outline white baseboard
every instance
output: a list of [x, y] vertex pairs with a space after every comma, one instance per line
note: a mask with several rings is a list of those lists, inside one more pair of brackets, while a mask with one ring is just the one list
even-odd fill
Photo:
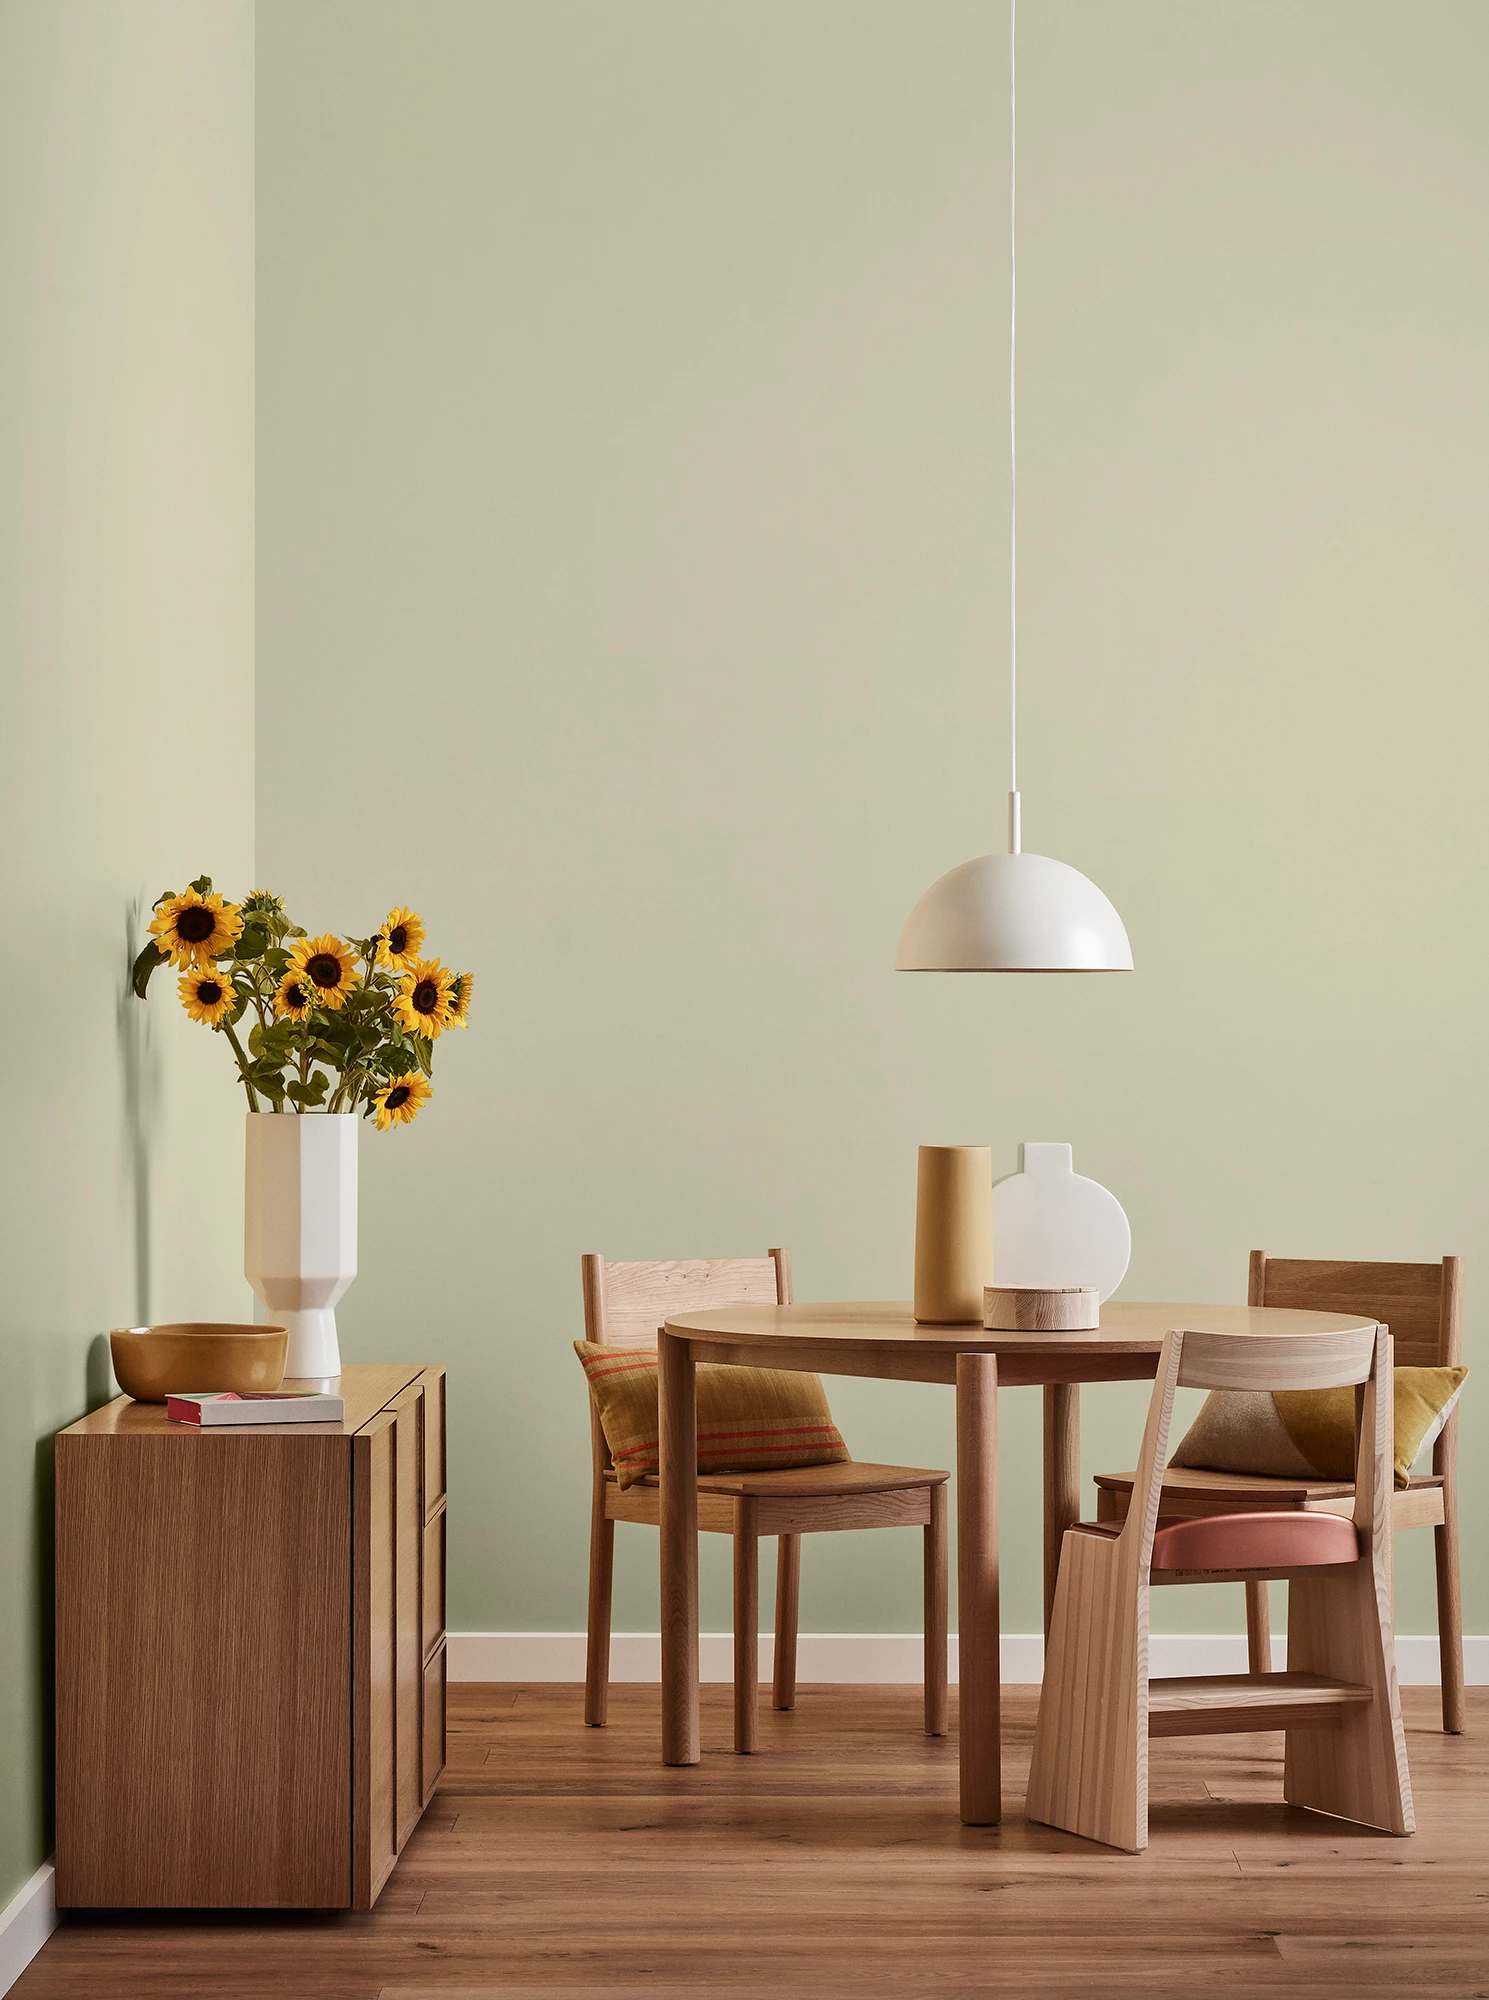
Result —
[[54, 1867], [49, 1860], [22, 1887], [0, 1913], [0, 1997], [8, 1992], [57, 1926]]
[[[575, 1683], [584, 1679], [585, 1635], [581, 1632], [450, 1633], [448, 1641], [448, 1675], [455, 1682]], [[922, 1644], [916, 1634], [802, 1633], [798, 1643], [798, 1679], [807, 1683], [915, 1684], [922, 1678]], [[1150, 1642], [1150, 1670], [1157, 1675], [1245, 1672], [1246, 1640], [1241, 1634], [1179, 1635], [1154, 1634]], [[660, 1678], [660, 1636], [656, 1633], [615, 1633], [612, 1640], [611, 1679], [619, 1683], [657, 1683]], [[1001, 1677], [1010, 1684], [1038, 1683], [1042, 1673], [1043, 1641], [1039, 1634], [1003, 1634], [1001, 1641]], [[1398, 1671], [1402, 1685], [1438, 1685], [1439, 1655], [1436, 1635], [1397, 1637]], [[700, 1634], [700, 1675], [707, 1683], [732, 1681], [732, 1636], [727, 1633]], [[1470, 1685], [1489, 1685], [1489, 1636], [1468, 1636], [1464, 1642], [1466, 1679]], [[772, 1634], [760, 1634], [760, 1678], [769, 1680]], [[1273, 1666], [1280, 1671], [1285, 1662], [1285, 1637], [1273, 1638]], [[957, 1679], [957, 1641], [950, 1640], [950, 1675]]]

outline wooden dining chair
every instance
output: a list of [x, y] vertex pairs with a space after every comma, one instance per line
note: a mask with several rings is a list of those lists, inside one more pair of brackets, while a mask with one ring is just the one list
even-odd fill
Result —
[[[1396, 1366], [1451, 1367], [1461, 1359], [1461, 1259], [1449, 1255], [1436, 1264], [1386, 1263], [1280, 1259], [1252, 1251], [1247, 1302], [1251, 1305], [1370, 1315], [1393, 1334]], [[1443, 1731], [1459, 1734], [1464, 1727], [1464, 1676], [1457, 1512], [1457, 1413], [1452, 1413], [1434, 1445], [1431, 1474], [1413, 1475], [1406, 1489], [1392, 1492], [1393, 1531], [1431, 1526], [1434, 1530], [1441, 1676], [1441, 1710]], [[1162, 1509], [1164, 1516], [1268, 1509], [1348, 1515], [1355, 1495], [1349, 1482], [1268, 1477], [1171, 1467], [1164, 1474]], [[1271, 1657], [1269, 1607], [1265, 1584], [1256, 1582], [1246, 1591], [1249, 1664], [1254, 1671], [1267, 1671]], [[1132, 1474], [1096, 1475], [1098, 1520], [1120, 1519], [1126, 1514]]]
[[[1135, 1853], [1148, 1845], [1148, 1745], [1151, 1737], [1285, 1730], [1284, 1796], [1289, 1803], [1398, 1834], [1413, 1832], [1414, 1818], [1399, 1704], [1390, 1605], [1394, 1410], [1390, 1334], [1378, 1326], [1294, 1337], [1175, 1331], [1164, 1342], [1126, 1521], [1078, 1524], [1063, 1536], [1026, 1805], [1027, 1817]], [[1350, 1514], [1295, 1510], [1160, 1519], [1165, 1453], [1176, 1386], [1254, 1390], [1327, 1388], [1355, 1383], [1355, 1480]], [[1148, 1674], [1149, 1592], [1153, 1585], [1276, 1580], [1289, 1584], [1287, 1672], [1153, 1679]]]
[[[927, 1735], [944, 1736], [947, 1723], [948, 1549], [945, 1471], [850, 1462], [802, 1468], [699, 1475], [698, 1528], [729, 1535], [734, 1539], [734, 1730], [736, 1751], [749, 1754], [757, 1748], [758, 1648], [758, 1547], [762, 1535], [778, 1537], [772, 1705], [784, 1711], [795, 1707], [801, 1533], [919, 1525], [924, 1539], [924, 1724]], [[790, 1253], [772, 1248], [764, 1258], [612, 1263], [593, 1253], [582, 1258], [586, 1339], [596, 1344], [654, 1349], [661, 1323], [672, 1315], [742, 1304], [791, 1304]], [[592, 1397], [593, 1469], [585, 1717], [590, 1726], [605, 1725], [608, 1699], [614, 1531], [617, 1521], [659, 1526], [659, 1485], [656, 1475], [620, 1489]]]

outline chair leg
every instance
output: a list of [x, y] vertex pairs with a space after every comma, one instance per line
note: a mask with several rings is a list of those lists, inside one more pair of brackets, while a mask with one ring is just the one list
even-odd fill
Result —
[[1026, 1797], [1026, 1817], [1132, 1853], [1147, 1848], [1148, 1749], [1146, 1648], [1147, 1588], [1115, 1544], [1068, 1533], [1059, 1568]]
[[1461, 1733], [1464, 1727], [1464, 1675], [1461, 1596], [1455, 1483], [1451, 1473], [1443, 1485], [1445, 1523], [1434, 1528], [1441, 1677], [1442, 1728], [1446, 1733]]
[[604, 1486], [597, 1480], [594, 1504], [592, 1509], [586, 1658], [585, 1723], [592, 1727], [603, 1727], [607, 1722], [611, 1631], [613, 1564], [615, 1521], [606, 1518]]
[[948, 1508], [946, 1483], [939, 1483], [929, 1488], [930, 1518], [924, 1530], [924, 1702], [926, 1734], [936, 1737], [947, 1734], [948, 1689]]
[[1342, 1574], [1325, 1571], [1295, 1574], [1288, 1586], [1288, 1671], [1317, 1674], [1372, 1689], [1373, 1701], [1347, 1712], [1334, 1727], [1285, 1730], [1284, 1796], [1288, 1803], [1400, 1835], [1414, 1830], [1413, 1804], [1399, 1704], [1386, 1565], [1382, 1549], [1373, 1561], [1368, 1555]]
[[737, 1500], [734, 1538], [734, 1677], [735, 1751], [740, 1754], [753, 1753], [757, 1748], [758, 1645], [758, 1534], [756, 1525], [757, 1503], [751, 1498]]
[[1265, 1581], [1247, 1581], [1244, 1587], [1245, 1591], [1249, 1672], [1263, 1674], [1271, 1672], [1271, 1641], [1268, 1587]]
[[773, 1706], [780, 1711], [794, 1709], [796, 1690], [800, 1560], [800, 1534], [778, 1536], [773, 1685]]

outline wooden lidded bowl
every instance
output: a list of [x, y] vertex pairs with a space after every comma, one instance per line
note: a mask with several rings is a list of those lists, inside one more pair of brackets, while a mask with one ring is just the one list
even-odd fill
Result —
[[277, 1391], [284, 1378], [288, 1336], [286, 1327], [228, 1323], [177, 1323], [110, 1331], [113, 1371], [124, 1393], [138, 1401], [163, 1402], [174, 1392]]
[[1100, 1321], [1100, 1294], [1096, 1288], [1082, 1287], [1045, 1288], [988, 1286], [984, 1291], [984, 1325], [987, 1330], [1041, 1332], [1085, 1331], [1098, 1329]]

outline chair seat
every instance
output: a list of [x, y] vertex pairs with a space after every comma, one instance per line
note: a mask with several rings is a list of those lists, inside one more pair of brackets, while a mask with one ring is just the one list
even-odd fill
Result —
[[[1207, 1509], [1306, 1508], [1353, 1500], [1354, 1483], [1323, 1480], [1311, 1481], [1171, 1466], [1164, 1470], [1160, 1513]], [[1134, 1475], [1130, 1473], [1094, 1476], [1098, 1490], [1129, 1495]], [[1441, 1489], [1442, 1477], [1430, 1474], [1411, 1477], [1408, 1488], [1396, 1492], [1398, 1503], [1403, 1493]]]
[[[858, 1462], [809, 1467], [700, 1475], [697, 1484], [699, 1493], [746, 1498], [805, 1496], [827, 1497], [861, 1495], [944, 1484], [949, 1478], [948, 1471]], [[660, 1484], [654, 1474], [632, 1484], [654, 1489]], [[615, 1481], [613, 1468], [605, 1473], [606, 1481]]]
[[1182, 1518], [1159, 1525], [1153, 1538], [1152, 1569], [1156, 1572], [1289, 1569], [1356, 1562], [1359, 1555], [1358, 1535], [1351, 1519], [1325, 1512], [1271, 1511]]

